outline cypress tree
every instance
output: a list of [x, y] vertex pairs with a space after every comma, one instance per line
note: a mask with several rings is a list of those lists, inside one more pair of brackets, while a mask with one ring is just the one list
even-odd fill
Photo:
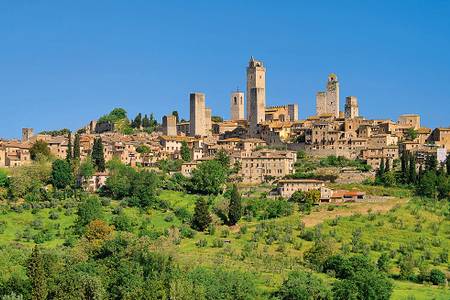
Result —
[[428, 171], [436, 171], [437, 167], [437, 159], [435, 155], [431, 154], [432, 155], [428, 155], [425, 161], [425, 169]]
[[132, 121], [131, 126], [134, 128], [139, 128], [137, 129], [141, 128], [142, 124], [142, 117], [141, 113], [138, 113], [134, 120]]
[[68, 143], [66, 156], [66, 160], [70, 163], [73, 157], [72, 152], [72, 136], [70, 131], [69, 130], [68, 137]]
[[384, 158], [381, 158], [380, 164], [378, 172], [378, 174], [381, 178], [384, 175], [385, 171], [385, 163]]
[[179, 116], [178, 111], [174, 111], [173, 110], [172, 115], [176, 117], [176, 122], [178, 125], [179, 121]]
[[403, 182], [406, 183], [408, 182], [408, 163], [409, 161], [408, 152], [404, 151], [403, 152], [401, 156], [401, 171]]
[[228, 217], [229, 225], [234, 225], [240, 220], [242, 213], [241, 196], [238, 190], [236, 185], [233, 185], [231, 193], [229, 208]]
[[101, 137], [99, 138], [94, 140], [94, 143], [92, 153], [92, 160], [93, 162], [96, 167], [97, 171], [102, 172], [104, 172], [106, 168], [105, 166], [104, 153], [102, 141]]
[[27, 266], [27, 274], [29, 279], [30, 279], [32, 291], [31, 292], [31, 300], [39, 300], [46, 299], [48, 294], [46, 278], [44, 260], [43, 256], [38, 247], [39, 246], [35, 246], [33, 250]]
[[408, 179], [408, 183], [415, 184], [417, 180], [416, 165], [416, 160], [414, 155], [412, 153], [409, 158], [409, 162]]
[[73, 152], [73, 159], [78, 160], [79, 162], [80, 158], [80, 152], [81, 154], [80, 147], [80, 136], [77, 132], [75, 135], [74, 141]]
[[196, 203], [193, 217], [191, 226], [196, 230], [199, 231], [203, 231], [208, 227], [212, 220], [211, 216], [210, 215], [208, 205], [205, 199], [201, 198], [199, 198]]
[[386, 173], [390, 171], [390, 162], [388, 158], [387, 157], [385, 164], [384, 174], [385, 173]]
[[142, 122], [142, 127], [147, 128], [151, 127], [150, 126], [150, 122], [147, 115], [145, 114], [143, 119]]

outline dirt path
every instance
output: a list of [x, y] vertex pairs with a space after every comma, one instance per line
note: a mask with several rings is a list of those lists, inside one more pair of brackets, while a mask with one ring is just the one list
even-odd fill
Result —
[[324, 205], [319, 212], [313, 212], [309, 215], [303, 216], [302, 220], [305, 224], [306, 227], [311, 227], [330, 219], [333, 219], [338, 216], [343, 216], [341, 217], [349, 216], [355, 213], [368, 214], [369, 209], [370, 210], [375, 213], [378, 212], [385, 213], [398, 204], [401, 205], [406, 203], [408, 199], [402, 199], [395, 198], [391, 199], [383, 199], [367, 201], [359, 203], [348, 203], [345, 208], [341, 208], [337, 207], [332, 211], [328, 211]]

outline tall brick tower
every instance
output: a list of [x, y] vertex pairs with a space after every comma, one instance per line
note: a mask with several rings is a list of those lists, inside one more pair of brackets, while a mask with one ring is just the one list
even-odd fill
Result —
[[[252, 112], [252, 102], [257, 105], [253, 105], [254, 109], [256, 107], [263, 110], [262, 111], [264, 115], [265, 101], [265, 69], [262, 62], [258, 61], [251, 57], [247, 69], [247, 120], [251, 120], [251, 114], [257, 113], [253, 110]], [[252, 89], [258, 89], [258, 92], [254, 92], [252, 93]], [[257, 94], [259, 99], [255, 99], [251, 97], [256, 97]], [[260, 118], [258, 117], [255, 119], [260, 120]], [[264, 118], [261, 120], [264, 121]], [[257, 102], [254, 101], [257, 100]]]
[[201, 93], [191, 93], [190, 96], [190, 136], [204, 136], [206, 133], [206, 121], [205, 94]]

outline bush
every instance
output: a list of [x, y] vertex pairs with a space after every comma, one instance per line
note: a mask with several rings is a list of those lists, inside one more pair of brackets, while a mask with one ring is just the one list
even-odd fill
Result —
[[433, 269], [430, 271], [429, 280], [431, 282], [435, 285], [440, 285], [445, 284], [446, 280], [446, 276], [445, 273], [438, 269]]
[[282, 199], [275, 199], [273, 200], [269, 199], [264, 201], [265, 206], [264, 211], [262, 214], [262, 218], [265, 219], [269, 219], [282, 217], [291, 215], [293, 211], [293, 209], [292, 204]]
[[102, 199], [101, 197], [101, 202], [102, 206], [107, 207], [111, 205], [111, 199], [109, 198], [103, 197]]
[[214, 239], [212, 245], [212, 247], [217, 248], [222, 248], [224, 245], [224, 241], [221, 239]]
[[296, 271], [288, 274], [288, 279], [284, 281], [282, 285], [278, 291], [276, 291], [274, 296], [278, 299], [287, 300], [293, 299], [318, 300], [323, 300], [332, 299], [330, 291], [324, 282], [318, 277], [309, 272]]
[[180, 233], [183, 238], [193, 238], [195, 236], [196, 232], [192, 229], [189, 227], [185, 225], [184, 225], [180, 227]]
[[164, 218], [164, 221], [169, 223], [173, 221], [174, 220], [174, 216], [170, 214], [168, 216], [167, 214]]
[[202, 248], [207, 247], [207, 245], [208, 243], [206, 239], [201, 239], [197, 241], [196, 244], [197, 247]]
[[7, 222], [5, 220], [1, 220], [0, 223], [0, 234], [3, 234], [5, 231], [7, 226]]

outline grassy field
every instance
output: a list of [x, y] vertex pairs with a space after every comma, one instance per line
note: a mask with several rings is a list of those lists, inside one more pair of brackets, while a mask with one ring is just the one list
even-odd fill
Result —
[[[132, 231], [138, 234], [144, 228], [148, 231], [159, 232], [162, 237], [157, 240], [155, 247], [173, 255], [181, 263], [188, 266], [221, 266], [231, 269], [238, 269], [257, 274], [257, 282], [262, 291], [270, 292], [277, 288], [291, 270], [304, 268], [303, 254], [314, 243], [302, 237], [305, 231], [320, 231], [322, 235], [332, 236], [336, 242], [336, 250], [341, 251], [352, 239], [352, 233], [360, 228], [362, 232], [361, 239], [370, 249], [368, 253], [373, 260], [377, 259], [382, 252], [408, 245], [414, 246], [414, 256], [418, 258], [427, 250], [429, 265], [443, 251], [449, 251], [450, 222], [441, 215], [439, 208], [426, 210], [416, 201], [409, 200], [407, 191], [403, 189], [388, 189], [383, 191], [367, 186], [366, 193], [376, 196], [390, 196], [390, 198], [382, 197], [378, 200], [340, 205], [325, 205], [314, 208], [312, 214], [304, 215], [296, 211], [290, 216], [263, 221], [242, 219], [237, 225], [232, 227], [217, 225], [206, 233], [183, 232], [182, 222], [176, 215], [175, 210], [182, 208], [192, 214], [195, 201], [199, 196], [170, 191], [162, 191], [160, 198], [168, 203], [170, 208], [165, 211], [152, 209], [144, 211], [135, 208], [123, 207], [123, 213], [130, 218], [133, 227]], [[0, 245], [11, 244], [21, 245], [31, 248], [35, 242], [35, 236], [44, 231], [52, 238], [42, 243], [47, 247], [59, 247], [64, 243], [68, 230], [74, 223], [76, 217], [75, 213], [60, 206], [55, 208], [46, 208], [35, 211], [27, 210], [20, 212], [4, 211], [0, 216], [0, 222], [4, 222], [5, 226], [0, 236]], [[396, 280], [393, 299], [449, 299], [449, 290], [405, 281]], [[114, 216], [113, 212], [121, 205], [117, 200], [103, 208], [106, 221], [112, 222]], [[395, 254], [391, 261], [391, 271], [395, 274], [399, 272], [396, 263], [398, 258]], [[448, 273], [448, 264], [434, 264], [434, 266]], [[335, 279], [324, 274], [317, 274], [331, 284]], [[213, 204], [221, 201], [224, 197], [219, 197], [210, 200]], [[361, 189], [361, 185], [353, 186], [345, 185], [340, 188], [357, 188]], [[255, 197], [263, 190], [256, 188], [253, 192]], [[58, 214], [58, 218], [50, 219], [52, 212]]]

